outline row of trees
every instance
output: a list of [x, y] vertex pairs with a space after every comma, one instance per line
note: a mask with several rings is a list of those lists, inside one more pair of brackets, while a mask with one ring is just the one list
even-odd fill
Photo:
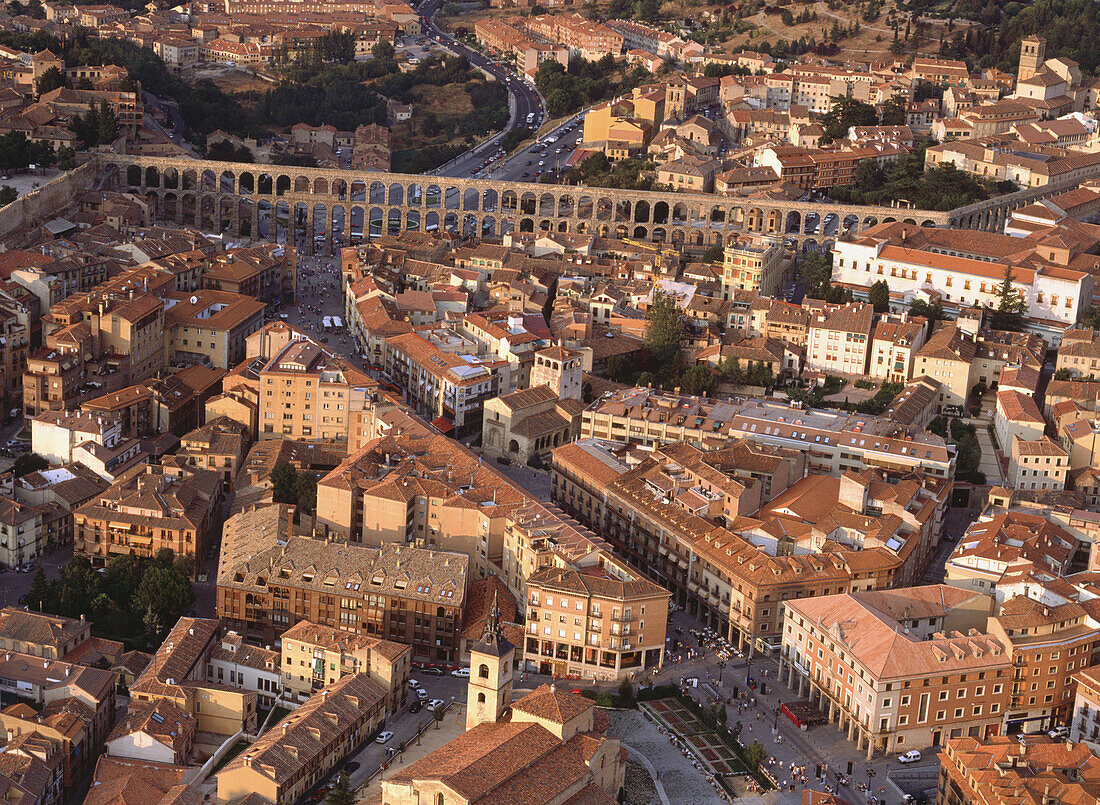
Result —
[[536, 77], [536, 86], [545, 98], [550, 116], [559, 116], [573, 113], [590, 104], [606, 99], [617, 93], [625, 92], [651, 79], [651, 74], [642, 66], [617, 65], [613, 57], [608, 54], [594, 63], [581, 57], [572, 57], [567, 68], [556, 61], [549, 60], [540, 65]]
[[273, 502], [278, 503], [283, 503], [295, 505], [305, 513], [312, 513], [316, 510], [317, 488], [317, 474], [304, 470], [299, 472], [288, 462], [277, 463], [272, 469], [271, 478], [273, 489]]
[[587, 186], [616, 188], [638, 190], [648, 190], [653, 188], [654, 179], [652, 171], [657, 167], [652, 163], [640, 160], [622, 160], [613, 164], [602, 152], [587, 157], [580, 165], [568, 170], [565, 175], [565, 181], [569, 184], [583, 184]]
[[76, 555], [61, 569], [59, 580], [47, 580], [40, 566], [34, 573], [26, 604], [33, 609], [74, 618], [83, 616], [92, 621], [95, 635], [122, 641], [128, 648], [141, 650], [158, 647], [172, 626], [194, 601], [194, 592], [191, 583], [193, 564], [189, 558], [176, 557], [170, 549], [163, 549], [152, 560], [120, 555], [109, 560], [104, 572], [97, 572], [86, 557]]

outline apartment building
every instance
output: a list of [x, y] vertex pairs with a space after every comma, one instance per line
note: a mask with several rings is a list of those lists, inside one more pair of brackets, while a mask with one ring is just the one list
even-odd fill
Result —
[[217, 612], [223, 623], [248, 638], [257, 638], [269, 644], [303, 618], [316, 624], [412, 645], [414, 661], [454, 663], [459, 651], [469, 561], [464, 555], [391, 543], [375, 549], [358, 544], [316, 540], [291, 534], [288, 509], [281, 504], [235, 515], [225, 523], [217, 583]]
[[1100, 339], [1097, 332], [1086, 328], [1067, 329], [1063, 334], [1056, 358], [1055, 371], [1065, 369], [1071, 372], [1074, 377], [1085, 378], [1093, 378], [1099, 375], [1098, 364], [1100, 360]]
[[254, 246], [233, 248], [203, 256], [201, 281], [202, 288], [247, 296], [260, 302], [266, 307], [273, 310], [284, 302], [293, 300], [296, 294], [298, 255], [297, 249], [285, 244], [260, 244]]
[[1069, 724], [1073, 717], [1073, 679], [1075, 671], [1092, 666], [1100, 656], [1099, 619], [1091, 602], [1069, 602], [1053, 606], [1024, 595], [1016, 595], [1006, 601], [988, 623], [988, 632], [1008, 649], [1013, 665], [1012, 695], [1005, 714], [1005, 724], [1009, 732], [1044, 732], [1056, 726]]
[[946, 583], [977, 592], [996, 593], [999, 601], [1003, 601], [1004, 592], [1000, 588], [1003, 578], [1024, 562], [1041, 571], [1059, 577], [1071, 572], [1075, 564], [1079, 562], [1080, 540], [1062, 526], [1038, 512], [1010, 510], [983, 514], [967, 528], [946, 562]]
[[748, 290], [763, 296], [776, 297], [783, 280], [786, 263], [782, 246], [779, 238], [760, 238], [740, 239], [733, 245], [726, 247], [723, 252], [722, 289], [724, 300], [733, 298], [735, 290]]
[[889, 755], [914, 747], [939, 746], [952, 737], [998, 735], [1010, 697], [1014, 668], [1004, 645], [994, 636], [982, 633], [990, 607], [986, 596], [941, 585], [885, 590], [826, 596], [804, 600], [785, 600], [781, 605], [785, 612], [779, 680], [809, 699], [871, 759], [877, 750]]
[[799, 407], [787, 403], [755, 398], [726, 401], [672, 394], [648, 388], [635, 388], [606, 395], [582, 413], [580, 436], [645, 445], [682, 441], [705, 447], [721, 445], [730, 437], [739, 437], [759, 444], [805, 451], [808, 471], [838, 475], [849, 469], [859, 471], [869, 466], [895, 472], [914, 471], [949, 479], [953, 477], [954, 461], [941, 438], [920, 429], [903, 427], [887, 418]]
[[813, 314], [808, 327], [808, 341], [805, 368], [846, 375], [862, 376], [867, 374], [868, 361], [871, 353], [871, 337], [875, 318], [873, 306], [862, 303], [851, 303], [846, 305], [835, 307], [830, 306]]
[[369, 389], [376, 386], [375, 382], [342, 359], [308, 338], [291, 340], [274, 355], [259, 372], [259, 440], [286, 437], [311, 441], [327, 441], [346, 445], [357, 420], [355, 415], [362, 410]]
[[0, 610], [0, 651], [10, 651], [55, 660], [63, 658], [91, 639], [91, 623], [83, 619], [68, 618], [9, 606]]
[[158, 699], [154, 701], [137, 701], [128, 706], [125, 720], [117, 723], [106, 741], [106, 754], [112, 757], [186, 766], [189, 762], [193, 753], [196, 728], [196, 720], [168, 699]]
[[882, 318], [876, 323], [871, 339], [868, 372], [870, 376], [884, 381], [905, 383], [914, 377], [913, 371], [916, 355], [925, 342], [927, 327], [923, 320], [910, 321], [903, 317], [891, 317]]
[[[701, 451], [689, 445], [670, 445], [648, 451], [595, 439], [584, 439], [554, 450], [551, 496], [556, 504], [603, 536], [631, 566], [673, 593], [676, 603], [720, 631], [747, 653], [778, 651], [782, 628], [779, 603], [786, 597], [823, 595], [838, 592], [890, 586], [902, 564], [894, 552], [880, 547], [852, 548], [837, 542], [821, 553], [779, 552], [774, 537], [784, 526], [745, 518], [757, 509], [764, 480], [756, 475], [770, 476], [774, 495], [783, 489], [799, 462], [785, 453], [756, 446], [728, 451]], [[751, 534], [741, 531], [757, 525]]]
[[1100, 670], [1092, 666], [1078, 671], [1072, 677], [1075, 684], [1073, 707], [1069, 723], [1069, 740], [1075, 743], [1083, 741], [1096, 742], [1100, 736]]
[[283, 688], [279, 652], [268, 647], [253, 646], [245, 642], [243, 637], [235, 632], [227, 631], [209, 654], [207, 669], [207, 679], [212, 683], [225, 684], [256, 693], [258, 705], [268, 710], [275, 706], [283, 696]]
[[1093, 278], [1080, 262], [1100, 241], [1070, 221], [1037, 231], [1025, 239], [994, 233], [972, 233], [893, 222], [880, 224], [849, 241], [838, 241], [834, 247], [833, 282], [850, 288], [857, 298], [866, 298], [867, 288], [880, 279], [888, 281], [893, 299], [902, 299], [906, 306], [921, 293], [935, 290], [945, 309], [955, 311], [971, 307], [998, 307], [1000, 287], [1010, 270], [1013, 288], [1025, 302], [1029, 329], [1047, 337], [1055, 347], [1063, 330], [1074, 325], [1092, 303]]
[[263, 325], [264, 304], [257, 299], [228, 291], [199, 290], [192, 292], [172, 292], [165, 295], [165, 360], [174, 366], [202, 364], [228, 370], [245, 359], [246, 337]]
[[1045, 435], [1032, 440], [1026, 440], [1017, 435], [1012, 440], [1009, 459], [1008, 484], [1012, 489], [1028, 490], [1065, 490], [1067, 474], [1069, 469], [1069, 454], [1061, 446]]
[[211, 418], [207, 424], [188, 433], [181, 437], [180, 446], [174, 455], [190, 466], [211, 470], [220, 473], [227, 491], [232, 489], [232, 483], [244, 461], [250, 442], [246, 426], [226, 417]]
[[385, 692], [384, 715], [394, 717], [407, 701], [412, 651], [410, 646], [363, 634], [357, 634], [302, 619], [285, 631], [281, 638], [281, 663], [285, 696], [289, 700], [301, 703], [322, 689], [349, 675], [365, 674]]
[[343, 677], [312, 696], [217, 773], [217, 803], [230, 803], [252, 794], [258, 794], [276, 805], [292, 805], [372, 735], [385, 720], [385, 691], [363, 673]]
[[662, 666], [670, 593], [655, 583], [634, 576], [624, 568], [613, 574], [615, 560], [607, 555], [603, 566], [582, 570], [566, 567], [545, 567], [527, 578], [527, 621], [523, 661], [526, 671], [597, 680], [616, 680], [629, 673]]
[[139, 465], [121, 475], [110, 488], [74, 512], [74, 552], [89, 557], [95, 564], [103, 566], [115, 555], [155, 556], [161, 548], [169, 548], [178, 556], [201, 560], [220, 515], [222, 480], [219, 473], [185, 466], [157, 465]]
[[155, 702], [164, 698], [195, 720], [197, 731], [228, 737], [241, 731], [254, 732], [258, 725], [257, 692], [208, 680], [211, 656], [218, 644], [220, 625], [216, 619], [180, 617], [145, 669], [130, 686], [131, 698], [134, 702]]
[[936, 805], [1008, 805], [1012, 803], [1042, 805], [1056, 798], [1062, 802], [1075, 800], [1090, 801], [1100, 776], [1100, 762], [1087, 744], [1053, 740], [1046, 736], [969, 736], [947, 741], [941, 756]]
[[413, 405], [417, 412], [432, 420], [443, 431], [459, 437], [480, 431], [482, 422], [482, 408], [484, 401], [510, 391], [514, 388], [510, 361], [492, 357], [480, 358], [476, 346], [463, 343], [464, 339], [447, 330], [410, 333], [387, 338], [386, 371], [404, 391], [407, 401]]

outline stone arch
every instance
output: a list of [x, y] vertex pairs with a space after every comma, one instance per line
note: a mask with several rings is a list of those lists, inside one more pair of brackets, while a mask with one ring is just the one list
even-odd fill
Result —
[[409, 210], [406, 215], [406, 229], [409, 231], [419, 231], [421, 223], [421, 218], [419, 210]]
[[539, 197], [538, 208], [538, 215], [546, 217], [553, 216], [555, 211], [555, 197], [550, 193], [544, 193]]
[[331, 195], [342, 201], [348, 200], [348, 186], [347, 181], [341, 178], [337, 178], [332, 181], [330, 192]]
[[664, 227], [657, 227], [652, 230], [651, 240], [659, 243], [664, 242], [667, 238], [667, 234]]
[[585, 194], [580, 196], [578, 200], [576, 212], [576, 217], [583, 220], [592, 220], [594, 208], [593, 199], [590, 195]]
[[313, 193], [320, 195], [329, 195], [329, 184], [328, 180], [322, 177], [318, 177], [313, 182]]
[[562, 218], [569, 218], [574, 216], [575, 212], [575, 203], [572, 195], [568, 194], [562, 194], [557, 201], [557, 217]]
[[442, 192], [440, 186], [436, 184], [432, 184], [427, 187], [425, 193], [425, 205], [430, 208], [439, 208], [442, 203]]
[[831, 212], [826, 214], [822, 222], [822, 227], [821, 234], [825, 237], [835, 237], [838, 231], [840, 221], [839, 216], [835, 213]]
[[672, 223], [687, 223], [689, 216], [689, 212], [688, 205], [682, 202], [676, 202], [672, 209]]
[[518, 196], [515, 190], [504, 190], [501, 196], [501, 211], [515, 213], [518, 208]]
[[569, 222], [565, 220], [559, 220], [556, 227], [558, 233], [569, 233]]
[[215, 200], [213, 196], [205, 195], [200, 199], [199, 222], [200, 228], [206, 231], [221, 231], [221, 227], [215, 216]]
[[878, 219], [873, 216], [869, 216], [864, 219], [863, 224], [863, 228], [865, 229], [879, 225], [878, 224]]
[[439, 213], [432, 211], [427, 213], [425, 217], [425, 231], [429, 232], [438, 231], [439, 227]]
[[210, 169], [206, 169], [202, 172], [201, 179], [201, 188], [206, 191], [217, 191], [219, 186], [218, 176], [214, 170]]
[[308, 177], [299, 175], [300, 176], [295, 177], [293, 189], [296, 194], [309, 194], [311, 183]]
[[749, 209], [746, 217], [745, 228], [751, 231], [762, 231], [764, 224], [764, 215], [762, 210], [756, 207]]
[[634, 227], [633, 232], [633, 237], [636, 239], [645, 240], [647, 237], [647, 227], [638, 225]]
[[597, 200], [595, 213], [597, 221], [606, 222], [611, 221], [613, 213], [613, 206], [611, 200], [606, 197], [602, 197]]
[[380, 181], [373, 181], [370, 186], [370, 204], [375, 205], [382, 205], [386, 203], [387, 187]]
[[349, 201], [354, 202], [365, 202], [367, 199], [367, 185], [365, 181], [361, 179], [356, 179], [351, 182], [349, 190]]
[[799, 211], [795, 210], [789, 210], [786, 216], [785, 227], [785, 233], [791, 233], [796, 234], [800, 232], [801, 228], [801, 215]]
[[496, 229], [496, 219], [492, 216], [485, 216], [482, 221], [481, 230], [481, 236], [484, 238], [489, 238], [494, 237]]
[[386, 230], [387, 234], [394, 235], [402, 232], [402, 214], [400, 208], [390, 208], [387, 217], [387, 225]]
[[346, 233], [353, 243], [357, 242], [367, 236], [367, 225], [366, 220], [368, 216], [362, 205], [353, 205], [349, 207], [347, 218], [347, 226]]
[[540, 232], [546, 232], [553, 231], [553, 227], [552, 222], [548, 219], [542, 219], [539, 223], [538, 228]]
[[388, 202], [390, 206], [402, 206], [404, 203], [404, 185], [395, 182], [390, 184], [389, 191]]
[[674, 228], [672, 232], [671, 241], [675, 246], [682, 246], [685, 240], [685, 232], [680, 228]]
[[280, 174], [275, 181], [275, 196], [282, 196], [291, 189], [292, 183], [291, 176], [284, 174]]
[[257, 195], [272, 195], [274, 186], [274, 180], [271, 174], [265, 172], [258, 176], [256, 189]]
[[926, 219], [920, 223], [922, 227], [930, 227], [935, 228], [936, 224], [932, 219]]
[[519, 232], [534, 232], [534, 223], [532, 219], [528, 217], [523, 217], [520, 221]]
[[666, 224], [669, 219], [669, 202], [663, 201], [657, 201], [653, 206], [653, 223], [658, 224]]
[[158, 169], [154, 166], [150, 166], [145, 169], [145, 183], [146, 187], [157, 188], [160, 186], [160, 175]]
[[500, 230], [499, 235], [502, 237], [515, 231], [515, 222], [513, 218], [509, 217], [503, 217], [500, 222]]
[[464, 190], [462, 201], [462, 209], [465, 211], [472, 211], [477, 212], [479, 207], [480, 193], [477, 188], [472, 187]]
[[819, 251], [817, 241], [813, 238], [805, 238], [802, 243], [802, 250], [804, 253], [812, 251], [815, 252]]
[[140, 187], [143, 183], [143, 171], [140, 165], [129, 165], [126, 170], [126, 182], [129, 187]]
[[238, 181], [238, 194], [255, 194], [255, 180], [254, 176], [251, 172], [245, 171], [240, 174]]
[[625, 224], [621, 224], [617, 226], [616, 225], [615, 234], [616, 239], [626, 239], [629, 235], [629, 229]]
[[220, 198], [218, 202], [217, 216], [220, 232], [232, 232], [236, 221], [236, 234], [241, 234], [241, 228], [244, 220], [250, 221], [251, 203], [246, 201], [244, 204], [249, 211], [247, 220], [240, 217], [241, 205], [231, 198]]
[[520, 213], [523, 215], [532, 215], [536, 214], [536, 198], [534, 193], [528, 192], [524, 192], [520, 198]]
[[176, 220], [179, 211], [177, 202], [178, 200], [175, 192], [167, 192], [163, 194], [161, 201], [161, 214], [164, 219], [170, 221]]
[[198, 183], [198, 172], [193, 169], [188, 169], [183, 172], [183, 190], [193, 190], [197, 189]]
[[384, 218], [383, 210], [377, 206], [372, 206], [369, 210], [369, 238], [377, 238], [383, 234]]
[[912, 218], [904, 218], [903, 223], [916, 226], [916, 221]]
[[289, 203], [284, 200], [280, 200], [275, 204], [274, 215], [274, 238], [276, 242], [285, 243], [289, 239], [290, 225], [290, 210]]
[[492, 188], [486, 188], [483, 193], [482, 200], [482, 212], [496, 212], [499, 201], [499, 196], [498, 191]]
[[479, 237], [478, 218], [474, 212], [468, 212], [463, 215], [462, 222], [462, 236], [469, 238]]
[[458, 217], [456, 213], [452, 212], [446, 212], [444, 220], [444, 230], [453, 234], [458, 234]]
[[650, 219], [650, 206], [648, 202], [644, 200], [640, 200], [634, 206], [634, 223], [648, 223]]
[[407, 187], [406, 196], [406, 206], [418, 206], [422, 204], [423, 200], [423, 188], [421, 184], [417, 183], [413, 183]]
[[444, 201], [444, 208], [450, 210], [458, 210], [460, 207], [460, 198], [461, 194], [459, 188], [455, 186], [449, 186], [446, 190]]
[[712, 207], [708, 217], [710, 222], [720, 224], [725, 223], [726, 219], [726, 210], [720, 206], [716, 205]]
[[626, 199], [622, 199], [614, 203], [614, 220], [617, 222], [630, 222], [632, 215], [632, 202]]
[[847, 233], [851, 232], [853, 233], [858, 231], [859, 223], [859, 216], [851, 213], [844, 217], [842, 224], [842, 232]]
[[179, 190], [179, 171], [174, 167], [168, 167], [163, 173], [163, 185], [165, 189]]

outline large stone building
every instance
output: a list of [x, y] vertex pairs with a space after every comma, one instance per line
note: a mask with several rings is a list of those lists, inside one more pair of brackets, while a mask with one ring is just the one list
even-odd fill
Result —
[[1013, 686], [1012, 660], [1005, 646], [993, 636], [981, 632], [991, 607], [989, 597], [941, 585], [894, 590], [865, 591], [800, 600], [787, 600], [781, 605], [786, 611], [779, 679], [815, 705], [871, 758], [876, 750], [888, 755], [917, 747], [940, 746], [948, 739], [967, 735], [982, 738], [1000, 733]]
[[223, 623], [244, 635], [270, 644], [301, 620], [362, 635], [410, 644], [415, 661], [449, 663], [458, 658], [469, 561], [465, 555], [388, 543], [377, 549], [359, 544], [317, 540], [292, 534], [288, 508], [280, 504], [236, 515], [226, 522], [220, 555], [217, 585], [217, 612]]

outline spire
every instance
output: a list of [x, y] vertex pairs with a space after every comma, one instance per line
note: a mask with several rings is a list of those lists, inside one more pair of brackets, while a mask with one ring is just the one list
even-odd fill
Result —
[[498, 604], [498, 594], [494, 590], [494, 597], [488, 614], [482, 640], [488, 643], [493, 642], [497, 642], [503, 639], [503, 631], [500, 624], [500, 612]]

